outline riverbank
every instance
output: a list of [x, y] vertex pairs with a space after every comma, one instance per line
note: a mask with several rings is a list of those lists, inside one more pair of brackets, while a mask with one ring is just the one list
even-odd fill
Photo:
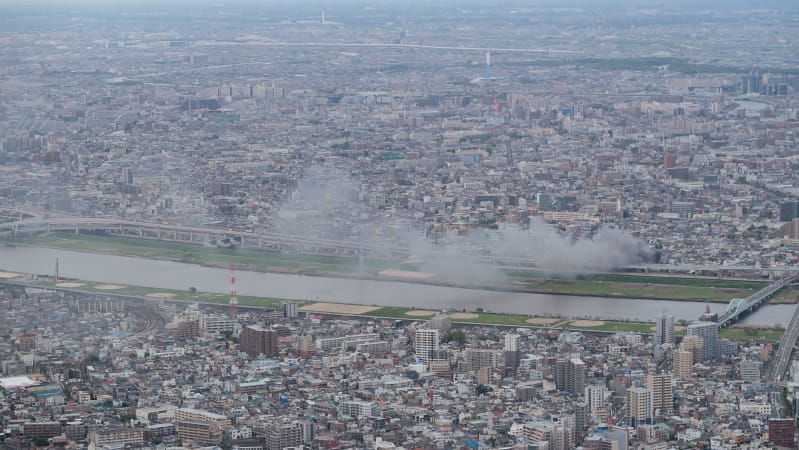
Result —
[[[453, 323], [466, 325], [509, 326], [524, 328], [541, 328], [558, 330], [606, 332], [628, 332], [640, 334], [653, 334], [655, 327], [654, 323], [648, 322], [602, 320], [595, 319], [496, 313], [479, 308], [473, 311], [418, 309], [414, 307], [387, 307], [326, 301], [302, 301], [290, 300], [303, 312], [308, 314], [387, 318], [403, 320], [427, 320], [442, 312], [449, 315]], [[5, 271], [0, 271], [0, 282], [25, 286], [60, 290], [69, 292], [99, 295], [133, 297], [143, 300], [159, 300], [224, 305], [228, 303], [229, 295], [198, 291], [192, 288], [180, 290], [116, 284], [96, 281], [73, 279], [53, 279], [49, 277]], [[778, 341], [783, 333], [782, 329], [759, 326], [738, 326], [720, 330], [720, 336], [742, 341]], [[238, 296], [239, 305], [243, 308], [278, 308], [289, 300], [269, 297]], [[685, 329], [679, 328], [676, 334], [683, 334]]]
[[[758, 281], [644, 275], [610, 274], [564, 277], [523, 269], [498, 269], [488, 266], [475, 266], [475, 270], [495, 271], [499, 276], [485, 278], [473, 283], [462, 280], [451, 280], [437, 274], [421, 272], [419, 267], [412, 264], [392, 263], [386, 261], [366, 260], [362, 267], [358, 260], [328, 256], [288, 255], [248, 249], [209, 248], [191, 244], [146, 240], [106, 235], [55, 233], [12, 242], [15, 245], [29, 245], [42, 247], [164, 260], [221, 268], [234, 264], [248, 271], [384, 281], [507, 292], [602, 297], [728, 303], [732, 298], [745, 297], [766, 285]], [[773, 298], [769, 303], [795, 303], [797, 299], [796, 291], [786, 290]]]

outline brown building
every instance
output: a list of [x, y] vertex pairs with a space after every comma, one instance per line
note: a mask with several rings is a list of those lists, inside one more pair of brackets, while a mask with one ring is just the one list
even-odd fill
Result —
[[789, 222], [785, 223], [782, 228], [783, 234], [786, 238], [791, 239], [799, 239], [799, 218], [794, 218]]
[[54, 421], [49, 421], [47, 422], [26, 422], [23, 426], [23, 432], [25, 436], [35, 438], [42, 437], [47, 438], [57, 436], [61, 434], [61, 426], [60, 422]]
[[240, 336], [240, 350], [247, 353], [252, 356], [256, 356], [260, 354], [269, 357], [273, 357], [278, 355], [278, 334], [275, 330], [268, 329], [255, 325], [250, 325], [245, 327]]
[[19, 345], [19, 349], [24, 352], [27, 352], [36, 350], [36, 338], [37, 338], [36, 334], [31, 333], [23, 335], [18, 338]]
[[768, 431], [769, 437], [768, 442], [776, 446], [790, 448], [795, 448], [795, 429], [794, 420], [790, 418], [783, 419], [769, 419], [768, 426]]
[[168, 327], [170, 331], [176, 339], [187, 340], [197, 338], [200, 334], [200, 330], [199, 321], [195, 320], [185, 320], [172, 324]]

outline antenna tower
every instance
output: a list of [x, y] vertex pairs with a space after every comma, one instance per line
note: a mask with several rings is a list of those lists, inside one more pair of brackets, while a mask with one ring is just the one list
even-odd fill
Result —
[[235, 268], [235, 264], [231, 264], [231, 274], [230, 297], [229, 304], [231, 315], [235, 318], [237, 314], [238, 302], [237, 298], [236, 285]]

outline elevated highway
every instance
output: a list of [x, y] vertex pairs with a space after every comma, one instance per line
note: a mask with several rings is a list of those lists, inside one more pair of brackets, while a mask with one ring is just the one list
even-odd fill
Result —
[[4, 223], [0, 224], [0, 236], [13, 236], [57, 231], [92, 232], [102, 231], [108, 234], [145, 239], [206, 245], [211, 242], [227, 239], [236, 241], [239, 247], [279, 252], [354, 257], [362, 255], [372, 258], [404, 258], [409, 255], [408, 250], [397, 246], [385, 245], [361, 244], [334, 240], [302, 237], [293, 235], [270, 233], [256, 233], [214, 228], [130, 221], [118, 219], [102, 218], [80, 218], [57, 217], [53, 218], [36, 218]]
[[791, 357], [794, 350], [796, 342], [799, 337], [799, 306], [797, 306], [789, 324], [780, 340], [767, 376], [767, 382], [772, 384], [781, 382], [786, 372], [791, 361]]
[[[393, 243], [378, 244], [306, 237], [280, 233], [257, 233], [206, 227], [135, 221], [111, 218], [84, 218], [25, 211], [13, 213], [13, 217], [29, 217], [24, 219], [0, 223], [0, 237], [9, 237], [58, 231], [89, 232], [102, 232], [113, 235], [144, 239], [204, 245], [226, 239], [235, 239], [238, 247], [286, 253], [335, 256], [356, 258], [362, 256], [372, 259], [401, 260], [411, 255], [409, 248]], [[772, 278], [799, 272], [799, 267], [772, 267], [762, 268], [750, 266], [638, 264], [619, 268], [619, 271], [649, 274], [660, 274], [714, 276], [736, 276], [740, 274], [758, 274]], [[481, 257], [483, 263], [506, 268], [527, 268], [546, 269], [539, 266], [534, 255], [524, 258], [500, 257], [486, 255]]]

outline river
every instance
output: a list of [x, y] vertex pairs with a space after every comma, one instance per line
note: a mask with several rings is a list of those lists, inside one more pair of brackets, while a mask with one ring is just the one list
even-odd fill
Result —
[[[706, 303], [696, 302], [503, 292], [395, 282], [240, 271], [236, 273], [236, 287], [239, 295], [339, 302], [384, 306], [399, 306], [436, 309], [473, 310], [480, 308], [492, 312], [646, 321], [651, 321], [662, 312], [673, 314], [677, 319], [694, 320], [704, 311]], [[53, 274], [58, 257], [60, 277], [179, 290], [194, 287], [201, 291], [220, 293], [229, 292], [231, 274], [228, 270], [175, 262], [43, 248], [0, 246], [0, 270], [40, 274]], [[796, 305], [766, 305], [744, 320], [747, 324], [773, 326], [778, 323], [785, 325], [793, 313]], [[725, 304], [709, 303], [711, 311], [722, 313]]]

